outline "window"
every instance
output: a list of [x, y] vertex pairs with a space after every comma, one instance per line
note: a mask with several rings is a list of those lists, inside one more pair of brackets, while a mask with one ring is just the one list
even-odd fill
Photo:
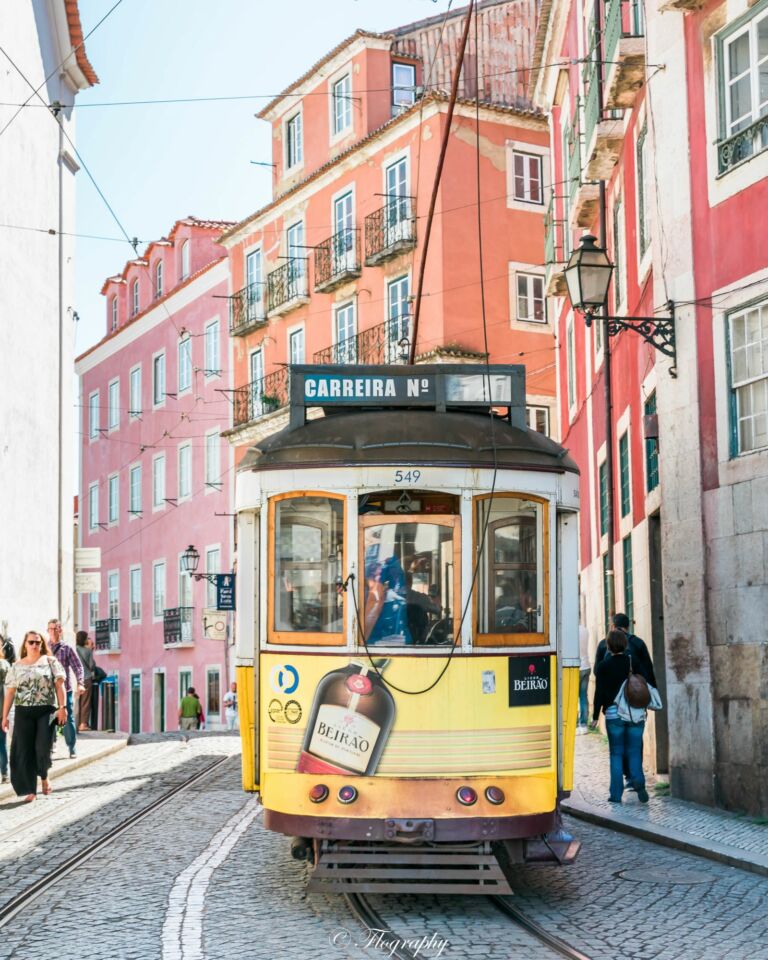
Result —
[[261, 250], [256, 250], [249, 253], [246, 258], [247, 318], [249, 322], [262, 319], [264, 314], [263, 305], [262, 260]]
[[[192, 607], [192, 579], [189, 573], [183, 569], [183, 557], [179, 557], [179, 578], [178, 603], [179, 607]], [[184, 626], [184, 620], [182, 620], [182, 630]]]
[[142, 409], [141, 404], [141, 367], [138, 366], [131, 369], [129, 377], [129, 416], [132, 418], [137, 418], [141, 416]]
[[607, 553], [602, 556], [602, 577], [603, 595], [604, 635], [607, 635], [609, 627], [611, 611], [610, 606], [610, 586], [609, 581], [611, 578], [608, 574], [608, 557]]
[[[646, 491], [650, 492], [658, 486], [659, 482], [658, 437], [646, 437], [645, 442], [646, 470]], [[644, 404], [644, 415], [647, 417], [654, 416], [657, 412], [657, 405], [656, 394], [654, 390], [646, 400]]]
[[156, 406], [163, 404], [165, 400], [165, 354], [163, 353], [154, 357], [153, 362], [153, 404]]
[[111, 300], [111, 330], [113, 331], [117, 329], [118, 325], [118, 303], [117, 296], [113, 296]]
[[289, 335], [289, 361], [292, 365], [304, 363], [305, 359], [304, 328], [303, 327], [293, 331]]
[[189, 240], [185, 240], [181, 247], [181, 279], [184, 280], [188, 278], [190, 274], [190, 247]]
[[165, 607], [165, 563], [163, 560], [153, 563], [152, 573], [153, 593], [153, 614], [154, 618], [162, 618]]
[[416, 72], [415, 65], [393, 62], [392, 67], [392, 99], [393, 113], [406, 109], [416, 101]]
[[330, 268], [333, 276], [356, 268], [357, 253], [355, 247], [354, 218], [354, 197], [352, 191], [348, 191], [333, 201], [333, 221], [334, 229]]
[[183, 393], [191, 388], [192, 372], [192, 341], [190, 337], [186, 337], [178, 342], [178, 392]]
[[619, 440], [619, 461], [620, 483], [620, 508], [621, 516], [624, 517], [630, 513], [631, 505], [629, 452], [628, 432], [624, 431]]
[[115, 430], [119, 425], [119, 380], [113, 380], [108, 387], [108, 430]]
[[352, 121], [351, 76], [347, 74], [332, 85], [332, 127], [334, 136], [340, 134], [351, 126]]
[[618, 198], [614, 201], [613, 214], [613, 235], [614, 265], [613, 278], [614, 308], [618, 311], [624, 297], [623, 281], [624, 261], [624, 242], [622, 201]]
[[520, 497], [497, 496], [476, 498], [476, 527], [479, 549], [480, 531], [486, 530], [477, 575], [477, 642], [481, 645], [541, 642], [541, 638], [534, 640], [530, 636], [545, 633], [545, 564], [543, 548], [546, 508], [541, 501]]
[[107, 579], [108, 589], [108, 617], [111, 619], [119, 619], [119, 574], [117, 571], [109, 572]]
[[132, 316], [136, 316], [139, 311], [139, 283], [138, 279], [134, 279], [132, 286]]
[[516, 293], [517, 297], [516, 318], [519, 321], [546, 322], [546, 317], [544, 293], [544, 278], [539, 275], [516, 273]]
[[220, 464], [219, 457], [220, 449], [219, 430], [205, 434], [205, 483], [207, 487], [214, 489], [221, 489]]
[[721, 136], [726, 140], [733, 139], [728, 149], [719, 149], [719, 172], [723, 173], [733, 166], [768, 147], [768, 126], [760, 122], [768, 113], [768, 13], [764, 6], [746, 24], [722, 38], [719, 43], [720, 76], [719, 80], [724, 108], [721, 120]]
[[89, 531], [93, 532], [98, 529], [99, 523], [99, 492], [98, 483], [94, 483], [89, 486]]
[[596, 320], [592, 325], [592, 329], [594, 332], [594, 346], [596, 358], [598, 358], [603, 349], [603, 342], [604, 328], [602, 320]]
[[108, 522], [111, 524], [117, 523], [119, 519], [119, 477], [116, 473], [108, 478]]
[[[343, 624], [343, 598], [335, 586], [336, 580], [343, 570], [343, 500], [318, 496], [314, 497], [291, 497], [270, 503], [274, 519], [274, 575], [270, 623], [277, 636], [276, 643], [281, 633], [315, 635], [338, 634], [341, 643]], [[292, 635], [287, 642], [296, 642], [298, 638]]]
[[178, 499], [181, 500], [191, 496], [192, 478], [191, 462], [192, 460], [192, 449], [191, 444], [187, 443], [179, 447], [178, 458]]
[[[206, 549], [205, 560], [206, 565], [204, 570], [208, 573], [220, 573], [220, 551], [218, 547]], [[210, 609], [216, 609], [217, 596], [216, 593], [216, 584], [207, 581], [206, 588], [206, 606]]]
[[179, 699], [182, 699], [187, 693], [192, 684], [192, 669], [183, 669], [179, 671]]
[[356, 363], [357, 354], [355, 332], [355, 312], [354, 303], [352, 302], [335, 308], [334, 319], [335, 360], [339, 363]]
[[216, 714], [218, 714], [220, 719], [221, 706], [220, 691], [220, 672], [218, 668], [206, 670], [206, 717], [213, 721]]
[[[562, 215], [562, 262], [568, 261], [571, 250], [571, 232], [569, 227], [571, 190], [572, 186], [571, 180], [567, 179], [561, 191]], [[570, 157], [570, 127], [567, 123], [562, 131], [562, 166], [564, 171], [569, 169]], [[563, 173], [564, 180], [567, 175]]]
[[129, 476], [129, 513], [132, 515], [137, 515], [141, 513], [141, 488], [142, 468], [140, 464], [130, 467]]
[[219, 376], [221, 373], [220, 358], [220, 348], [219, 321], [216, 319], [205, 326], [205, 373], [206, 377]]
[[546, 436], [549, 436], [549, 410], [547, 407], [535, 406], [526, 406], [526, 413], [529, 428]]
[[251, 353], [250, 358], [250, 381], [251, 385], [250, 398], [251, 406], [250, 415], [250, 419], [254, 419], [262, 415], [264, 411], [263, 394], [264, 385], [263, 381], [264, 377], [264, 361], [263, 350], [259, 349]]
[[624, 611], [629, 619], [631, 629], [634, 619], [633, 577], [632, 558], [632, 540], [631, 534], [622, 539], [623, 571], [624, 603]]
[[740, 311], [730, 314], [728, 318], [730, 349], [731, 404], [732, 420], [732, 448], [734, 454], [741, 454], [768, 447], [768, 299]]
[[304, 225], [301, 221], [288, 228], [286, 232], [287, 244], [287, 251], [290, 279], [289, 296], [293, 297], [298, 295], [299, 291], [295, 283], [298, 278], [304, 276], [306, 263], [306, 251], [304, 245]]
[[158, 260], [155, 266], [155, 297], [159, 298], [163, 296], [163, 260]]
[[543, 204], [542, 177], [542, 162], [539, 156], [517, 151], [512, 151], [513, 177], [513, 198], [519, 201], [538, 204]]
[[153, 508], [159, 508], [165, 506], [165, 454], [153, 457]]
[[602, 537], [608, 533], [609, 514], [609, 502], [608, 475], [607, 462], [603, 461], [599, 466], [599, 492], [600, 514], [600, 533]]
[[133, 624], [141, 621], [141, 567], [131, 567], [129, 571], [129, 588], [130, 620]]
[[575, 354], [573, 318], [571, 318], [568, 323], [566, 334], [567, 371], [567, 389], [569, 410], [575, 406], [576, 398]]
[[91, 629], [94, 629], [96, 622], [99, 618], [99, 593], [95, 592], [89, 593], [89, 622]]
[[94, 391], [89, 396], [89, 440], [97, 439], [99, 432], [99, 391]]
[[286, 121], [286, 169], [290, 169], [301, 164], [303, 160], [302, 116], [301, 111]]
[[410, 328], [410, 300], [409, 279], [407, 275], [391, 281], [387, 284], [388, 322], [387, 329], [387, 363], [397, 362], [408, 355]]
[[411, 239], [411, 217], [410, 198], [408, 194], [408, 172], [407, 159], [403, 157], [386, 168], [385, 173], [386, 196], [387, 200], [386, 214], [384, 226], [384, 247], [388, 247], [401, 240]]
[[650, 159], [647, 136], [647, 123], [644, 124], [637, 138], [636, 151], [636, 170], [638, 209], [638, 239], [639, 251], [641, 260], [648, 249], [650, 238], [650, 198], [649, 194], [650, 180], [649, 176]]

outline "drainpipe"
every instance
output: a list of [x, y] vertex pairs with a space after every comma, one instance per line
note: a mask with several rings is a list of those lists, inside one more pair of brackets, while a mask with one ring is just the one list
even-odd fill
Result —
[[51, 106], [59, 127], [58, 166], [58, 384], [58, 516], [57, 539], [57, 609], [59, 618], [63, 625], [63, 592], [62, 587], [63, 565], [63, 539], [62, 534], [64, 510], [63, 499], [63, 402], [64, 372], [63, 368], [64, 316], [64, 292], [63, 283], [64, 261], [63, 234], [64, 220], [63, 197], [63, 152], [64, 148], [63, 121], [61, 114], [61, 104], [57, 102]]

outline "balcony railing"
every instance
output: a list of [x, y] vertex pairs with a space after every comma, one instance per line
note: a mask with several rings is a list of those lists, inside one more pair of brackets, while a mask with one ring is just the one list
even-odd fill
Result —
[[645, 82], [645, 62], [644, 23], [641, 0], [607, 0], [605, 11], [605, 20], [603, 44], [603, 58], [605, 62], [605, 83], [604, 104], [606, 108], [628, 108], [633, 105], [637, 92]]
[[95, 639], [95, 648], [98, 650], [120, 650], [120, 645], [119, 628], [120, 622], [120, 618], [109, 618], [102, 620], [97, 620], [94, 625]]
[[585, 147], [589, 147], [596, 127], [600, 119], [600, 92], [599, 63], [595, 60], [589, 60], [585, 66], [583, 76], [585, 93], [584, 108]]
[[365, 218], [365, 265], [374, 265], [383, 261], [415, 246], [416, 238], [415, 219], [413, 215], [413, 207], [411, 197], [394, 197], [381, 208]]
[[768, 148], [768, 114], [727, 139], [719, 142], [717, 146], [718, 156], [718, 174], [722, 175], [735, 166]]
[[230, 300], [230, 335], [239, 336], [266, 323], [263, 296], [263, 283], [252, 283], [234, 294]]
[[233, 427], [239, 427], [254, 421], [287, 405], [289, 401], [289, 370], [286, 366], [233, 392]]
[[410, 327], [411, 319], [408, 314], [391, 319], [382, 324], [367, 329], [315, 353], [312, 360], [316, 364], [390, 364], [407, 362], [410, 344]]
[[294, 258], [267, 274], [267, 313], [281, 313], [302, 302], [308, 295], [307, 271], [306, 260], [302, 258]]
[[568, 187], [570, 204], [572, 208], [576, 193], [581, 182], [581, 151], [579, 121], [579, 100], [577, 99], [575, 107], [575, 113], [572, 126], [569, 132], [568, 143]]
[[174, 645], [191, 644], [193, 640], [194, 606], [181, 606], [174, 608], [168, 608], [163, 611], [163, 637], [165, 645]]
[[328, 292], [350, 279], [358, 277], [361, 271], [360, 258], [359, 229], [348, 228], [338, 232], [317, 246], [314, 253], [314, 289], [319, 292]]
[[555, 218], [555, 195], [551, 192], [549, 204], [544, 220], [545, 242], [546, 292], [551, 295], [559, 295], [563, 293], [565, 288], [563, 271], [566, 258], [568, 253], [564, 246], [567, 236], [567, 226]]

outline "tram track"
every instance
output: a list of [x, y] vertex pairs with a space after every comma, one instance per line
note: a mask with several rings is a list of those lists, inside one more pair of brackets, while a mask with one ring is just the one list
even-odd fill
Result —
[[492, 895], [487, 898], [496, 909], [508, 917], [541, 942], [567, 960], [592, 960], [587, 955], [567, 943], [547, 930], [528, 916], [518, 907], [509, 901], [507, 897]]
[[[0, 929], [7, 925], [17, 914], [54, 884], [73, 871], [114, 840], [183, 792], [209, 775], [231, 759], [231, 756], [224, 756], [189, 777], [123, 820], [104, 834], [64, 861], [53, 870], [38, 879], [17, 894], [0, 907]], [[47, 819], [47, 815], [39, 819]]]

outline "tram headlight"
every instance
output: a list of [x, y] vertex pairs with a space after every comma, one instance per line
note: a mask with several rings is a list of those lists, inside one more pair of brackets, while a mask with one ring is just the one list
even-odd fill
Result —
[[488, 786], [485, 791], [485, 797], [491, 804], [498, 805], [502, 804], [505, 800], [505, 796], [502, 790], [495, 786]]
[[310, 800], [314, 803], [320, 803], [327, 799], [329, 795], [329, 788], [323, 784], [316, 784], [310, 789], [309, 796]]
[[470, 806], [476, 803], [477, 799], [477, 793], [471, 786], [462, 786], [457, 790], [456, 795], [457, 798], [460, 803], [465, 806]]
[[345, 785], [340, 788], [338, 792], [338, 800], [344, 804], [349, 804], [355, 801], [358, 796], [358, 791], [353, 785]]

